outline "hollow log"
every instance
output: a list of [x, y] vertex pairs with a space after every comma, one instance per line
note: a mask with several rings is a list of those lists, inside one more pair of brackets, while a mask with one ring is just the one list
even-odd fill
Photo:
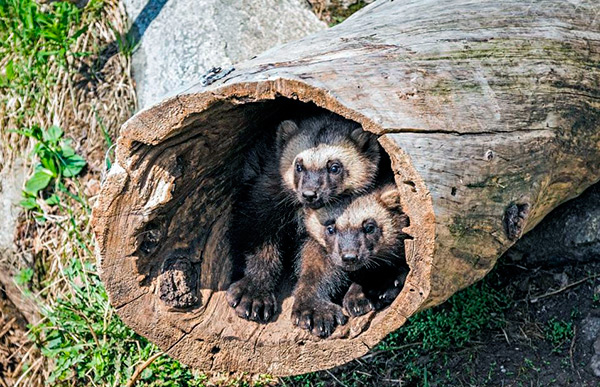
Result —
[[[132, 117], [124, 126], [118, 141], [117, 158], [105, 181], [92, 215], [101, 275], [115, 308], [126, 323], [179, 360], [205, 371], [241, 371], [287, 375], [330, 368], [362, 355], [416, 312], [443, 302], [452, 294], [484, 277], [500, 255], [556, 206], [577, 195], [600, 178], [600, 31], [597, 1], [525, 1], [409, 0], [376, 2], [338, 26], [273, 49], [232, 69], [215, 69], [199, 83]], [[364, 129], [376, 134], [389, 157], [411, 226], [404, 230], [413, 237], [404, 245], [410, 270], [404, 289], [388, 309], [350, 320], [329, 339], [317, 339], [293, 326], [290, 319], [292, 281], [286, 281], [280, 294], [281, 312], [273, 323], [259, 324], [239, 319], [224, 300], [231, 267], [226, 234], [234, 193], [248, 147], [270, 135], [279, 120], [313, 113], [325, 109], [360, 123]]]

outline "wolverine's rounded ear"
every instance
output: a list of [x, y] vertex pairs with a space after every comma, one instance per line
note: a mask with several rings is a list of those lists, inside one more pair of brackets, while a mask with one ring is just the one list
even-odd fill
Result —
[[296, 123], [290, 120], [287, 120], [280, 123], [277, 129], [277, 146], [280, 150], [283, 145], [298, 129]]
[[364, 131], [360, 126], [351, 132], [350, 137], [358, 146], [364, 153], [375, 155], [379, 155], [379, 147], [378, 142], [376, 136], [369, 132]]
[[395, 185], [387, 185], [380, 190], [377, 195], [377, 198], [386, 208], [391, 209], [401, 210], [402, 206], [400, 193]]

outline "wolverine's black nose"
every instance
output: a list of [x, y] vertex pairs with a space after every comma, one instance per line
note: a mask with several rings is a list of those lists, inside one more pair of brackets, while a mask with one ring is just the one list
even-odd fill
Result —
[[302, 192], [302, 196], [309, 202], [310, 202], [314, 201], [317, 197], [317, 193], [314, 191], [308, 190]]
[[342, 261], [345, 263], [354, 263], [356, 262], [358, 257], [357, 256], [356, 254], [345, 254], [343, 255], [342, 256]]

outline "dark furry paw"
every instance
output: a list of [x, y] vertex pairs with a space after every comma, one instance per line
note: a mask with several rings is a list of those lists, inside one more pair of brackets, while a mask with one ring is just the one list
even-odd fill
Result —
[[343, 299], [343, 306], [345, 311], [349, 314], [354, 317], [363, 315], [375, 309], [373, 303], [368, 299], [361, 286], [353, 282], [349, 289], [346, 293]]
[[296, 300], [292, 309], [292, 321], [296, 326], [309, 331], [314, 335], [325, 338], [331, 335], [335, 330], [337, 326], [346, 324], [347, 318], [343, 313], [341, 307], [329, 301], [312, 299], [314, 300]]
[[276, 302], [276, 298], [273, 292], [263, 288], [254, 284], [249, 277], [245, 277], [229, 286], [226, 296], [227, 301], [232, 308], [234, 308], [238, 316], [245, 319], [262, 323], [266, 323], [270, 321], [275, 314]]
[[375, 303], [375, 310], [379, 310], [383, 309], [391, 304], [402, 290], [402, 287], [390, 287], [379, 294]]
[[406, 273], [403, 273], [398, 276], [390, 286], [386, 288], [380, 290], [376, 296], [375, 307], [376, 310], [380, 310], [390, 305], [396, 298], [401, 291], [404, 285], [406, 278]]

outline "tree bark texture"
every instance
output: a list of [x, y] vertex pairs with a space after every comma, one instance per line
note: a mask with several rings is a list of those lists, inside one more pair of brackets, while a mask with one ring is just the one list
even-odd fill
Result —
[[[117, 159], [108, 175], [93, 214], [101, 274], [114, 306], [125, 322], [173, 356], [203, 371], [241, 371], [289, 375], [333, 367], [362, 355], [418, 311], [439, 304], [458, 291], [485, 276], [501, 254], [559, 204], [577, 195], [600, 178], [600, 8], [596, 0], [501, 1], [433, 0], [377, 1], [336, 27], [268, 51], [232, 69], [215, 69], [197, 84], [136, 115], [125, 124], [118, 140]], [[310, 103], [363, 124], [363, 129], [377, 134], [392, 163], [405, 210], [412, 222], [406, 230], [414, 239], [406, 242], [406, 257], [411, 270], [403, 291], [387, 310], [352, 319], [329, 339], [319, 340], [291, 325], [291, 282], [281, 294], [282, 310], [273, 323], [262, 325], [237, 318], [224, 299], [231, 267], [226, 234], [233, 192], [239, 180], [244, 151], [268, 132], [273, 123]]]

